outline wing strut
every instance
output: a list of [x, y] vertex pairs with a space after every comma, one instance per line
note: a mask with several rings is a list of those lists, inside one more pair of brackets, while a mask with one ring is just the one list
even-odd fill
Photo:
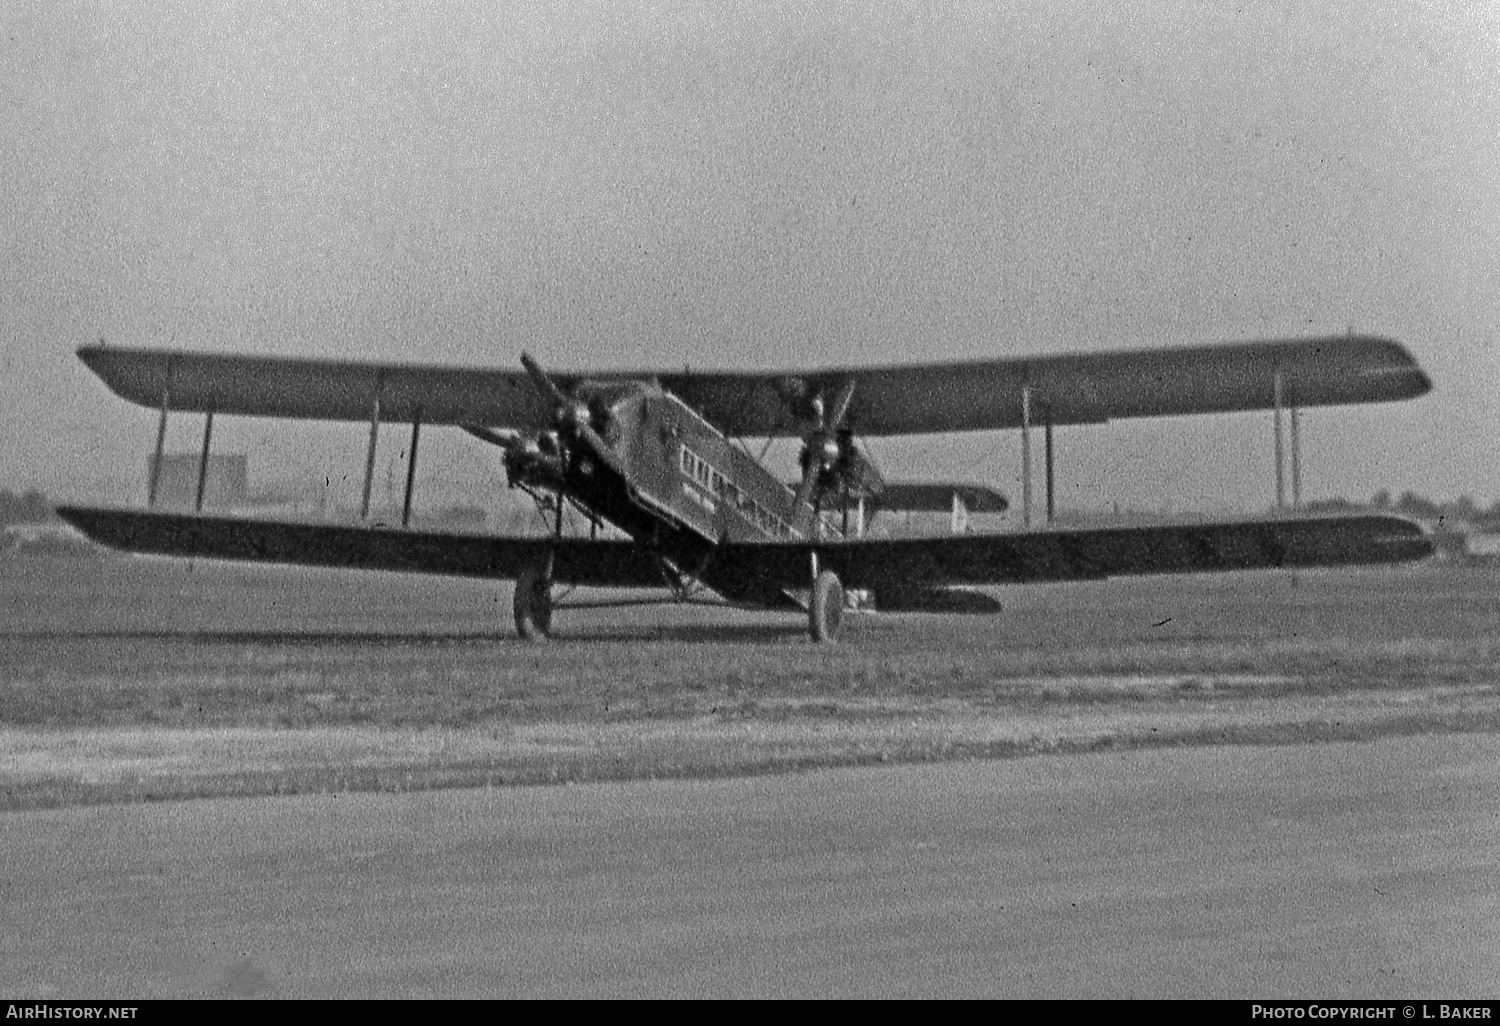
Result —
[[148, 490], [148, 508], [154, 508], [157, 502], [161, 469], [166, 435], [168, 412], [170, 407], [172, 374], [176, 358], [169, 358], [162, 390], [160, 406], [160, 413], [154, 458], [150, 468], [150, 474]]
[[1031, 415], [1031, 389], [1029, 385], [1023, 385], [1021, 390], [1022, 410], [1021, 438], [1022, 448], [1023, 530], [1031, 530], [1031, 487], [1032, 469], [1029, 431]]
[[1276, 507], [1279, 512], [1285, 510], [1285, 480], [1282, 421], [1284, 400], [1283, 389], [1283, 376], [1279, 370], [1273, 375], [1273, 412], [1274, 450], [1276, 489]]
[[1286, 498], [1286, 474], [1282, 424], [1284, 408], [1289, 413], [1290, 473], [1291, 509], [1298, 512], [1301, 508], [1300, 411], [1294, 396], [1288, 402], [1288, 389], [1282, 372], [1278, 370], [1273, 377], [1273, 421], [1276, 488], [1276, 509], [1283, 512], [1287, 507]]
[[415, 410], [413, 415], [411, 439], [408, 454], [408, 466], [404, 497], [402, 524], [403, 529], [409, 528], [411, 513], [420, 429], [422, 416], [422, 409], [419, 405]]
[[[1029, 530], [1031, 526], [1032, 484], [1032, 460], [1029, 434], [1033, 417], [1033, 394], [1031, 386], [1027, 384], [1021, 387], [1022, 507], [1023, 529]], [[1052, 410], [1044, 395], [1040, 407], [1041, 419], [1044, 435], [1045, 499], [1046, 516], [1044, 521], [1049, 527], [1056, 519], [1054, 426]], [[955, 505], [954, 516], [954, 534], [959, 532], [958, 509]]]
[[209, 462], [214, 412], [211, 408], [206, 414], [196, 493], [194, 513], [202, 513], [205, 495], [206, 479]]
[[1301, 470], [1299, 428], [1299, 407], [1292, 403], [1290, 410], [1291, 467], [1292, 483], [1292, 496], [1293, 510], [1301, 510]]
[[1047, 522], [1050, 526], [1055, 519], [1055, 496], [1054, 427], [1049, 413], [1044, 422], [1045, 426], [1045, 457]]
[[374, 395], [372, 400], [369, 437], [365, 472], [362, 490], [361, 511], [361, 520], [368, 520], [370, 507], [372, 482], [381, 414], [381, 389], [383, 374], [377, 374]]

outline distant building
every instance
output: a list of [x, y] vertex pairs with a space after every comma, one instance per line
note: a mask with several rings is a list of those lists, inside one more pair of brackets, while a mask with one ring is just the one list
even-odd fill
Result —
[[453, 505], [423, 518], [425, 525], [437, 529], [464, 532], [483, 532], [487, 526], [487, 513], [482, 507], [467, 505]]
[[[248, 480], [248, 456], [243, 454], [210, 455], [204, 482], [204, 508], [230, 508], [245, 505], [249, 497]], [[167, 510], [190, 511], [195, 508], [201, 456], [197, 454], [171, 454], [162, 456], [157, 488], [156, 507]], [[148, 459], [146, 485], [148, 496], [155, 458]]]
[[0, 556], [25, 555], [56, 556], [97, 555], [104, 551], [79, 531], [62, 522], [7, 524], [0, 532]]
[[1467, 553], [1470, 559], [1494, 562], [1500, 561], [1500, 533], [1472, 533], [1467, 538]]

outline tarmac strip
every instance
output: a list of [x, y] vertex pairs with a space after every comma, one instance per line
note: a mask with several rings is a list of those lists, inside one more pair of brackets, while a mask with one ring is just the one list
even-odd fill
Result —
[[713, 710], [691, 718], [521, 724], [499, 722], [474, 728], [222, 728], [0, 729], [0, 811], [92, 804], [212, 797], [360, 791], [405, 791], [441, 788], [682, 777], [728, 777], [827, 767], [1227, 743], [1294, 743], [1447, 732], [1500, 732], [1500, 697], [1489, 687], [1452, 686], [1336, 695], [1217, 700], [1055, 704], [1024, 710], [963, 702], [819, 697]]
[[326, 998], [695, 997], [1198, 998], [1382, 1001], [1397, 1017], [1484, 1011], [1500, 989], [1500, 734], [1386, 738], [1354, 744], [1220, 745], [736, 777], [373, 794], [330, 794], [81, 807], [9, 813], [0, 834], [7, 930], [0, 931], [0, 990], [15, 999], [242, 997]]

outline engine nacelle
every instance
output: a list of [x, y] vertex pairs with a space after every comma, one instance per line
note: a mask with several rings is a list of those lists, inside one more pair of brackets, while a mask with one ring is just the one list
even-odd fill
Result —
[[546, 431], [506, 449], [504, 463], [510, 487], [523, 487], [544, 489], [554, 491], [560, 488], [565, 478], [567, 466], [567, 455], [557, 431]]
[[883, 478], [874, 464], [856, 445], [851, 432], [843, 430], [837, 432], [817, 431], [806, 437], [800, 460], [804, 478], [810, 471], [816, 474], [815, 494], [822, 500], [836, 498], [847, 492], [852, 497], [876, 498], [883, 490], [884, 484]]

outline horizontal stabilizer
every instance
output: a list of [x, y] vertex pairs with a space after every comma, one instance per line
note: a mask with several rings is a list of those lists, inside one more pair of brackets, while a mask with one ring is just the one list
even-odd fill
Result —
[[960, 588], [941, 588], [912, 592], [899, 590], [878, 592], [875, 597], [875, 610], [882, 612], [905, 612], [990, 615], [1002, 612], [1002, 606], [999, 600], [983, 593]]
[[949, 512], [953, 510], [955, 497], [969, 513], [999, 513], [1008, 510], [1008, 501], [1002, 493], [983, 485], [951, 482], [887, 482], [875, 502], [878, 509], [891, 512]]

